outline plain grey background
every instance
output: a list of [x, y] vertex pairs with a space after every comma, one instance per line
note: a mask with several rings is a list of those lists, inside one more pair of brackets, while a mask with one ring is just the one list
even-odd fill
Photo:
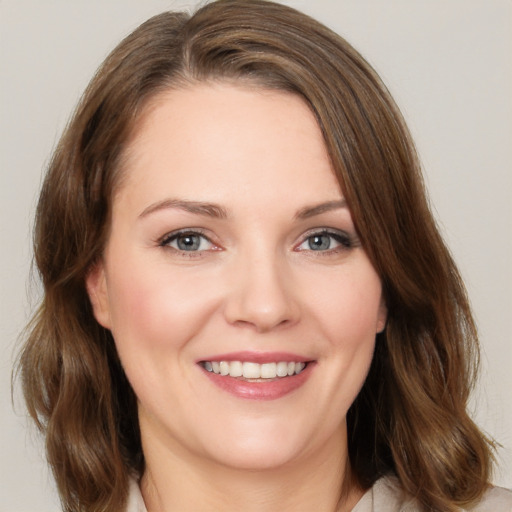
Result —
[[[418, 146], [434, 210], [446, 239], [465, 278], [481, 334], [483, 353], [481, 379], [472, 403], [476, 421], [502, 444], [498, 454], [500, 464], [494, 482], [512, 488], [512, 171], [512, 1], [506, 0], [296, 0], [285, 2], [315, 16], [349, 40], [381, 74], [405, 115]], [[79, 96], [98, 65], [119, 40], [149, 16], [168, 9], [190, 7], [198, 2], [145, 0], [0, 0], [0, 234], [1, 238], [0, 377], [0, 512], [46, 512], [60, 509], [44, 460], [42, 442], [33, 428], [29, 427], [17, 389], [12, 408], [10, 390], [11, 370], [17, 347], [16, 339], [37, 300], [38, 287], [29, 283], [28, 277], [31, 258], [30, 239], [33, 212], [45, 164]]]

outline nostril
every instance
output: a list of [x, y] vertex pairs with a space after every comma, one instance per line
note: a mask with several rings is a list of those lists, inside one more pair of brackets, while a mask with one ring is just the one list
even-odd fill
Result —
[[286, 327], [292, 323], [291, 319], [287, 318], [283, 319], [275, 320], [268, 318], [253, 318], [250, 320], [237, 320], [231, 323], [236, 326], [243, 328], [251, 329], [259, 333], [263, 333]]
[[228, 293], [225, 299], [225, 315], [228, 322], [242, 328], [250, 328], [258, 332], [266, 332], [278, 328], [286, 327], [296, 322], [299, 316], [299, 309], [293, 293], [294, 289], [290, 287], [291, 279], [287, 279], [287, 269], [284, 262], [275, 261], [275, 256], [266, 254], [257, 257], [244, 251], [238, 262], [237, 272], [231, 274], [232, 278]]

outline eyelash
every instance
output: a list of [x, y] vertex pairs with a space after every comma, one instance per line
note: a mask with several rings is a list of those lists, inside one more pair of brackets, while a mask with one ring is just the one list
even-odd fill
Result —
[[212, 245], [212, 247], [218, 249], [216, 245], [206, 236], [202, 230], [198, 229], [192, 229], [188, 228], [185, 229], [169, 233], [165, 235], [158, 241], [158, 245], [163, 248], [175, 251], [181, 255], [188, 257], [201, 257], [205, 251], [213, 249], [193, 250], [189, 251], [180, 249], [179, 247], [172, 247], [171, 243], [178, 240], [181, 237], [200, 237], [200, 244], [205, 241]]
[[[356, 246], [356, 241], [348, 234], [342, 231], [327, 229], [321, 229], [307, 233], [299, 244], [295, 246], [295, 250], [300, 252], [305, 251], [323, 256], [334, 254], [350, 249]], [[169, 233], [157, 241], [160, 247], [175, 251], [181, 255], [189, 257], [201, 257], [206, 252], [212, 250], [220, 250], [201, 229], [185, 229]], [[184, 250], [177, 247], [173, 247], [170, 245], [181, 237], [188, 237], [200, 237], [199, 245], [205, 241], [213, 248], [192, 250]], [[316, 237], [322, 237], [327, 236], [336, 242], [339, 246], [333, 248], [329, 247], [325, 249], [316, 250], [311, 248], [299, 248], [304, 244]]]
[[[356, 240], [345, 232], [336, 230], [326, 229], [320, 229], [307, 233], [302, 242], [298, 245], [296, 250], [301, 251], [308, 251], [314, 253], [318, 253], [318, 255], [327, 256], [351, 249], [356, 246]], [[330, 247], [324, 250], [315, 250], [311, 248], [306, 248], [302, 249], [299, 247], [316, 237], [321, 237], [323, 236], [327, 236], [334, 240], [339, 246], [332, 248]]]

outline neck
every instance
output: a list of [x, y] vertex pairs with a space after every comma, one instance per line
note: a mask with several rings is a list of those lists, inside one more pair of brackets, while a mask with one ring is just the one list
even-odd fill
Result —
[[182, 510], [203, 510], [206, 503], [209, 511], [229, 512], [238, 511], [294, 512], [298, 510], [317, 510], [337, 512], [351, 511], [364, 492], [350, 476], [346, 444], [346, 436], [342, 435], [326, 444], [322, 449], [281, 466], [255, 470], [229, 467], [218, 462], [182, 453], [177, 449], [161, 445], [156, 438], [143, 440], [146, 468], [141, 481], [141, 489], [148, 512], [172, 512]]

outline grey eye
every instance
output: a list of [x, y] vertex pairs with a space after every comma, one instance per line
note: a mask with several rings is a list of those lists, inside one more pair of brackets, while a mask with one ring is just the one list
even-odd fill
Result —
[[170, 247], [179, 251], [186, 252], [196, 252], [210, 250], [213, 246], [212, 242], [202, 234], [194, 232], [182, 232], [180, 233], [175, 233], [164, 239], [161, 245]]
[[176, 240], [176, 244], [178, 249], [184, 251], [196, 251], [200, 248], [202, 236], [194, 234], [186, 234], [179, 236]]
[[341, 248], [351, 248], [353, 244], [349, 236], [343, 232], [319, 231], [308, 236], [307, 236], [297, 249], [301, 251], [307, 250], [305, 251], [326, 252], [335, 251]]
[[315, 251], [322, 251], [327, 250], [331, 248], [332, 241], [332, 236], [328, 234], [317, 234], [312, 236], [308, 237], [307, 241], [308, 249]]

